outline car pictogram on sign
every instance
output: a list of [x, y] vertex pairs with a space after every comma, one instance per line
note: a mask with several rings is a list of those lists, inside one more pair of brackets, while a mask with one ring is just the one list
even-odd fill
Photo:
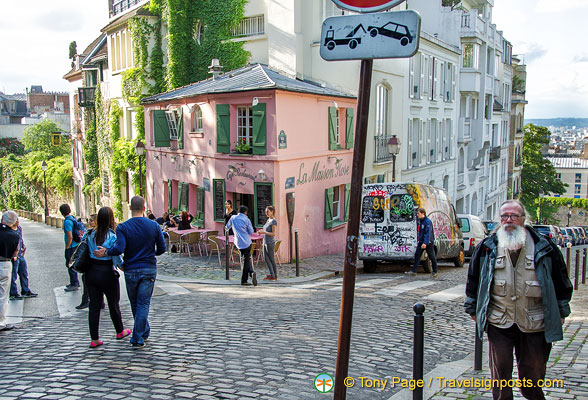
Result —
[[384, 25], [380, 27], [372, 26], [368, 26], [368, 30], [371, 37], [376, 37], [378, 34], [399, 40], [401, 45], [405, 47], [408, 43], [412, 43], [413, 38], [409, 31], [407, 26], [393, 22], [389, 22]]

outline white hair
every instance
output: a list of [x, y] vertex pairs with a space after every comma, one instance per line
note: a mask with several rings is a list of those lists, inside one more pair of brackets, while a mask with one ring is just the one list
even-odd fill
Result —
[[10, 227], [13, 227], [16, 223], [18, 221], [18, 217], [17, 213], [11, 210], [7, 210], [9, 211], [5, 211], [2, 215], [1, 223], [6, 225]]

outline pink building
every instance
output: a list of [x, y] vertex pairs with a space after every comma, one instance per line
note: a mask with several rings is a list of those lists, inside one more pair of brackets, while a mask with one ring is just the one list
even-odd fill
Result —
[[255, 228], [262, 227], [266, 219], [264, 212], [266, 205], [274, 204], [278, 226], [277, 238], [281, 240], [280, 259], [288, 259], [289, 227], [286, 200], [288, 193], [293, 193], [295, 200], [293, 227], [299, 230], [300, 258], [344, 252], [351, 177], [355, 102], [354, 96], [315, 84], [286, 77], [262, 64], [254, 64], [169, 92], [145, 98], [147, 202], [157, 217], [168, 209], [188, 210], [202, 226], [223, 231], [224, 200], [231, 199], [236, 210], [242, 204], [249, 206], [249, 215]]

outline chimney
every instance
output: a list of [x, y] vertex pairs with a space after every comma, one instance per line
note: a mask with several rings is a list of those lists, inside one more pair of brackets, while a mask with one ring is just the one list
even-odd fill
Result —
[[213, 80], [222, 74], [222, 70], [223, 66], [220, 65], [219, 60], [215, 58], [216, 59], [212, 59], [211, 64], [208, 68], [209, 68], [209, 73], [213, 75]]

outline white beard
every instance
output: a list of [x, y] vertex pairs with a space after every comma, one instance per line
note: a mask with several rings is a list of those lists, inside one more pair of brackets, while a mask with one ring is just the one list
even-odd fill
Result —
[[497, 236], [499, 245], [509, 250], [517, 250], [521, 248], [525, 245], [526, 239], [526, 231], [524, 227], [517, 225], [515, 229], [511, 231], [506, 231], [504, 226], [501, 226], [497, 231]]

